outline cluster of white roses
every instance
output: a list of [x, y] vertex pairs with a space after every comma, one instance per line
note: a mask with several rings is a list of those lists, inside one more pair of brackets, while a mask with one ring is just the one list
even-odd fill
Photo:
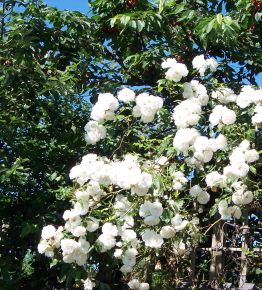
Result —
[[202, 110], [202, 106], [206, 106], [208, 102], [209, 98], [205, 86], [201, 84], [197, 80], [193, 80], [189, 83], [187, 82], [183, 84], [183, 97], [187, 99], [183, 101], [178, 105], [174, 108], [173, 117], [175, 124], [178, 128], [186, 128], [198, 124], [201, 116]]
[[209, 98], [206, 87], [198, 81], [196, 80], [192, 80], [189, 84], [189, 82], [184, 83], [183, 86], [183, 97], [188, 99], [192, 99], [196, 101], [199, 105], [204, 106], [208, 104]]
[[218, 150], [225, 150], [227, 146], [227, 140], [225, 136], [221, 134], [214, 138], [209, 138], [205, 136], [201, 136], [199, 131], [194, 128], [187, 128], [183, 129], [179, 129], [176, 134], [173, 141], [173, 145], [177, 152], [183, 154], [186, 158], [191, 151], [194, 155], [185, 159], [185, 161], [190, 165], [194, 166], [198, 166], [202, 163], [208, 163], [212, 158], [214, 153]]
[[[185, 161], [188, 165], [202, 169], [201, 164], [210, 162], [214, 153], [218, 150], [227, 150], [228, 142], [226, 137], [220, 133], [216, 138], [212, 137], [202, 136], [197, 128], [188, 128], [192, 126], [198, 125], [203, 111], [202, 107], [207, 105], [209, 99], [206, 88], [195, 79], [189, 83], [183, 83], [183, 97], [187, 99], [174, 108], [173, 117], [175, 124], [178, 129], [173, 141], [173, 145], [177, 152], [185, 157]], [[252, 104], [256, 104], [255, 114], [252, 118], [252, 123], [258, 125], [262, 118], [261, 113], [261, 103], [262, 98], [261, 89], [256, 90], [249, 86], [244, 86], [239, 95], [234, 94], [233, 90], [224, 87], [212, 92], [212, 98], [222, 103], [214, 106], [209, 116], [210, 127], [218, 126], [218, 129], [224, 126], [235, 124], [237, 117], [235, 111], [221, 104], [235, 103], [241, 108], [245, 108]], [[230, 185], [235, 181], [246, 176], [249, 171], [249, 163], [259, 160], [259, 153], [254, 149], [250, 149], [250, 143], [245, 139], [238, 147], [234, 149], [229, 158], [230, 164], [224, 168], [223, 175], [214, 170], [206, 175], [206, 182], [207, 186], [212, 188], [217, 187], [223, 188]], [[232, 201], [236, 204], [231, 208], [226, 201], [222, 201], [219, 207], [222, 219], [229, 219], [233, 216], [237, 218], [241, 217], [241, 210], [237, 205], [251, 203], [254, 197], [250, 191], [243, 192], [243, 188], [235, 192], [232, 197]], [[208, 68], [212, 71], [215, 71], [217, 67], [216, 61], [212, 59], [205, 59], [203, 54], [194, 58], [193, 63], [193, 67], [197, 69], [202, 77]], [[199, 185], [195, 185], [190, 190], [190, 195], [194, 198], [201, 204], [205, 204], [209, 201], [210, 197], [207, 191], [203, 190]], [[173, 61], [169, 58], [168, 62], [164, 62], [164, 68]], [[167, 75], [166, 79], [171, 79]]]
[[205, 73], [207, 69], [209, 69], [213, 72], [217, 70], [218, 64], [214, 58], [211, 58], [205, 59], [204, 55], [199, 55], [195, 57], [192, 62], [193, 68], [195, 68], [200, 74], [200, 76], [204, 76]]
[[[91, 246], [89, 242], [85, 239], [87, 232], [95, 232], [99, 230], [99, 220], [89, 215], [87, 220], [84, 220], [80, 217], [86, 215], [92, 207], [99, 205], [101, 198], [111, 193], [105, 193], [100, 187], [111, 184], [125, 190], [130, 190], [133, 195], [143, 196], [147, 195], [148, 191], [152, 184], [152, 176], [148, 173], [141, 171], [138, 161], [136, 156], [128, 155], [121, 161], [110, 161], [104, 157], [100, 159], [94, 154], [89, 154], [84, 156], [81, 163], [72, 168], [69, 176], [82, 186], [83, 190], [78, 190], [74, 193], [76, 199], [73, 204], [73, 208], [64, 212], [63, 217], [65, 221], [65, 225], [57, 230], [51, 225], [47, 226], [43, 229], [42, 238], [39, 245], [39, 252], [53, 258], [55, 249], [61, 247], [64, 262], [69, 263], [75, 263], [81, 266], [86, 263]], [[134, 219], [131, 212], [132, 205], [128, 198], [118, 193], [115, 198], [115, 202], [113, 206], [117, 220], [117, 224], [113, 224], [109, 222], [105, 222], [101, 228], [101, 232], [96, 241], [98, 247], [100, 252], [107, 252], [115, 247], [114, 256], [117, 259], [121, 259], [123, 264], [120, 270], [124, 273], [131, 273], [136, 263], [136, 258], [140, 244], [137, 234], [133, 229], [134, 225]], [[146, 228], [141, 234], [141, 238], [145, 246], [156, 249], [161, 247], [165, 239], [169, 239], [174, 237], [176, 232], [183, 230], [190, 222], [188, 220], [184, 220], [180, 214], [177, 214], [170, 220], [171, 226], [166, 225], [160, 228], [159, 234], [154, 229]], [[149, 227], [153, 227], [161, 222], [160, 218], [164, 210], [162, 204], [158, 201], [151, 202], [146, 200], [139, 208], [139, 216], [144, 218], [144, 224]], [[175, 241], [174, 246], [177, 250], [177, 254], [184, 254], [185, 245], [181, 242], [177, 243]], [[177, 172], [172, 175], [179, 182], [185, 183], [187, 181], [182, 172]], [[95, 284], [89, 278], [85, 281], [86, 289]], [[142, 283], [138, 289], [146, 289], [146, 283]], [[64, 237], [64, 233], [70, 233], [72, 237]], [[195, 221], [190, 223], [195, 225]]]
[[[249, 171], [249, 163], [256, 162], [259, 158], [259, 153], [254, 149], [250, 149], [250, 142], [247, 140], [245, 140], [240, 143], [238, 147], [234, 148], [230, 156], [229, 155], [230, 164], [224, 167], [222, 175], [218, 171], [213, 171], [206, 175], [206, 182], [207, 186], [212, 187], [218, 187], [223, 188], [227, 186], [232, 187], [235, 191], [232, 195], [232, 202], [236, 205], [245, 205], [251, 203], [253, 200], [253, 192], [246, 190], [247, 186], [242, 183], [239, 179], [246, 177]], [[219, 210], [222, 219], [230, 219], [232, 215], [237, 218], [241, 218], [241, 210], [238, 206], [228, 207], [228, 203], [226, 200], [222, 200], [219, 205]]]
[[70, 174], [70, 178], [75, 180], [80, 186], [90, 181], [89, 186], [95, 187], [94, 193], [89, 194], [96, 200], [100, 200], [100, 198], [103, 194], [99, 187], [99, 184], [106, 185], [112, 184], [116, 185], [121, 188], [126, 189], [131, 189], [132, 193], [142, 196], [146, 194], [152, 183], [152, 176], [148, 173], [142, 171], [137, 160], [137, 156], [133, 155], [126, 155], [122, 161], [111, 161], [106, 158], [100, 158], [95, 154], [88, 154], [82, 158], [82, 162], [71, 169]]
[[232, 182], [244, 177], [248, 174], [249, 170], [249, 163], [253, 163], [259, 159], [259, 153], [254, 149], [250, 149], [250, 144], [248, 140], [243, 140], [238, 147], [234, 148], [230, 156], [229, 155], [230, 164], [224, 167], [222, 175], [216, 171], [214, 171], [206, 175], [206, 182], [207, 186], [212, 187], [214, 186], [224, 188], [227, 184], [227, 180]]
[[197, 203], [203, 204], [207, 204], [210, 199], [210, 197], [209, 193], [205, 190], [204, 190], [198, 185], [194, 185], [190, 190], [189, 192], [192, 197], [194, 198], [199, 202]]
[[[132, 193], [141, 196], [146, 194], [152, 183], [152, 176], [148, 173], [141, 171], [136, 156], [127, 155], [123, 161], [110, 162], [107, 158], [100, 159], [94, 154], [89, 154], [84, 156], [80, 164], [72, 168], [70, 174], [70, 178], [75, 180], [79, 185], [84, 186], [84, 190], [79, 190], [75, 192], [75, 200], [73, 204], [73, 208], [64, 212], [63, 217], [65, 221], [65, 225], [57, 230], [51, 225], [44, 227], [42, 233], [42, 238], [39, 244], [38, 249], [40, 253], [44, 253], [46, 256], [53, 257], [55, 249], [61, 246], [64, 262], [69, 263], [75, 262], [79, 265], [83, 265], [86, 263], [90, 245], [84, 238], [87, 232], [95, 232], [99, 226], [99, 220], [91, 216], [89, 216], [87, 221], [83, 221], [81, 217], [86, 215], [92, 207], [96, 206], [106, 193], [101, 189], [100, 184], [105, 185], [114, 184], [123, 189], [131, 189]], [[136, 246], [136, 233], [130, 229], [134, 223], [133, 218], [125, 214], [130, 208], [130, 204], [125, 197], [118, 195], [115, 202], [115, 207], [117, 215], [126, 222], [119, 230], [117, 226], [110, 223], [105, 223], [102, 227], [102, 234], [98, 237], [97, 242], [101, 252], [105, 252], [116, 246], [116, 237], [121, 236], [122, 240]], [[64, 238], [63, 231], [71, 233], [73, 237], [78, 238], [77, 241], [71, 238]], [[123, 267], [123, 272], [132, 272], [131, 265], [133, 262], [130, 264], [123, 263], [130, 268]], [[123, 258], [123, 262], [127, 260], [127, 256], [132, 251], [129, 249]], [[132, 253], [137, 252], [134, 248]]]
[[214, 126], [219, 125], [230, 125], [235, 123], [236, 119], [236, 114], [233, 110], [229, 109], [226, 106], [218, 105], [214, 107], [212, 113], [210, 114], [209, 119], [210, 123]]
[[[173, 197], [174, 190], [176, 195], [185, 194], [186, 198], [199, 207], [199, 213], [210, 201], [212, 193], [222, 190], [226, 187], [233, 194], [227, 198], [217, 199], [217, 207], [222, 219], [229, 221], [232, 217], [238, 219], [242, 216], [241, 207], [253, 201], [255, 195], [246, 187], [244, 179], [249, 171], [249, 164], [259, 160], [259, 154], [246, 139], [235, 147], [231, 147], [226, 136], [221, 133], [221, 129], [238, 121], [235, 110], [252, 105], [257, 105], [251, 122], [256, 125], [261, 124], [261, 90], [256, 90], [248, 86], [244, 87], [240, 94], [236, 95], [231, 89], [222, 87], [212, 92], [212, 111], [208, 108], [209, 98], [206, 87], [197, 80], [183, 83], [183, 100], [175, 106], [172, 115], [177, 129], [173, 141], [177, 159], [192, 171], [190, 176], [176, 165], [171, 171], [168, 166], [173, 164], [166, 156], [161, 156], [153, 162], [140, 162], [136, 154], [127, 154], [121, 160], [99, 157], [95, 154], [88, 154], [83, 157], [81, 163], [72, 168], [69, 176], [76, 183], [78, 188], [74, 193], [73, 207], [62, 214], [66, 224], [56, 230], [51, 224], [43, 228], [41, 240], [38, 247], [39, 252], [53, 258], [55, 250], [61, 247], [64, 262], [85, 265], [92, 251], [112, 253], [113, 258], [121, 261], [120, 271], [125, 274], [134, 272], [138, 264], [140, 249], [159, 249], [164, 245], [171, 247], [174, 255], [184, 255], [190, 252], [191, 242], [183, 239], [185, 235], [194, 237], [200, 223], [198, 215], [186, 214], [186, 210], [177, 205]], [[132, 89], [124, 88], [118, 92], [116, 97], [109, 93], [99, 95], [98, 100], [92, 109], [91, 120], [85, 126], [85, 139], [88, 144], [94, 144], [106, 137], [106, 127], [102, 124], [108, 120], [114, 120], [116, 112], [122, 104], [133, 104], [133, 117], [137, 117], [144, 123], [152, 122], [163, 105], [163, 99], [144, 93], [136, 95]], [[166, 70], [166, 80], [177, 82], [188, 75], [188, 68], [174, 59], [170, 58], [162, 63], [162, 67]], [[214, 59], [206, 59], [202, 55], [194, 58], [193, 65], [202, 77], [208, 68], [214, 72], [218, 66]], [[222, 169], [222, 174], [207, 165], [218, 152], [224, 151], [226, 155], [230, 149], [229, 162]], [[150, 285], [133, 278], [128, 284], [132, 290], [148, 290]], [[92, 213], [98, 208], [103, 208], [105, 202], [111, 217], [101, 219]], [[165, 176], [168, 184], [162, 192], [153, 181], [161, 176]], [[85, 290], [90, 290], [96, 286], [92, 276], [83, 281]], [[195, 182], [195, 172], [203, 175], [207, 187]], [[94, 245], [90, 245], [86, 237], [92, 234], [95, 239]], [[202, 114], [208, 112], [206, 120], [200, 125]]]
[[89, 253], [90, 245], [88, 241], [87, 242], [84, 238], [80, 238], [78, 239], [80, 240], [76, 241], [73, 239], [69, 239], [65, 238], [61, 240], [61, 246], [63, 258], [64, 263], [75, 263], [79, 265], [79, 266], [83, 266], [86, 262], [87, 258], [88, 251]]
[[87, 143], [87, 144], [91, 144], [93, 145], [102, 139], [106, 138], [106, 129], [102, 124], [104, 121], [109, 120], [113, 120], [115, 115], [115, 111], [117, 110], [119, 106], [119, 102], [118, 101], [113, 95], [109, 93], [104, 93], [106, 94], [101, 94], [98, 96], [98, 100], [96, 104], [94, 106], [91, 113], [91, 119], [93, 119], [94, 120], [88, 122], [85, 127], [86, 134], [85, 135], [85, 139]]
[[248, 204], [252, 202], [254, 197], [252, 192], [247, 190], [247, 186], [245, 185], [241, 182], [236, 182], [232, 184], [232, 186], [235, 190], [235, 191], [232, 196], [232, 200], [234, 204], [239, 205], [244, 205]]
[[172, 173], [173, 181], [173, 189], [178, 190], [182, 190], [184, 186], [188, 181], [188, 180], [185, 176], [183, 172], [179, 171], [176, 171]]
[[163, 100], [159, 97], [153, 96], [146, 93], [141, 93], [143, 94], [139, 94], [136, 98], [136, 105], [133, 109], [134, 115], [136, 117], [141, 117], [141, 121], [144, 123], [148, 123], [153, 121], [154, 118], [156, 113], [162, 108], [163, 104]]
[[238, 96], [237, 95], [236, 103], [240, 108], [244, 109], [250, 106], [251, 105], [255, 105], [254, 112], [252, 118], [252, 124], [258, 127], [262, 126], [262, 89], [255, 89], [250, 86], [247, 85], [242, 88], [242, 90]]
[[220, 201], [218, 205], [218, 210], [221, 216], [221, 219], [224, 220], [229, 220], [233, 217], [237, 219], [241, 219], [240, 218], [242, 214], [240, 207], [236, 206], [237, 205], [229, 206], [227, 200], [224, 199]]
[[[256, 105], [253, 110], [252, 123], [258, 127], [260, 127], [262, 123], [262, 89], [255, 89], [248, 85], [244, 85], [239, 95], [234, 94], [233, 90], [228, 88], [222, 87], [217, 90], [212, 92], [212, 98], [217, 99], [221, 104], [235, 103], [239, 108], [244, 109], [252, 105]], [[224, 106], [220, 106], [217, 110], [217, 115], [219, 115], [219, 111], [223, 111], [223, 110], [227, 111], [224, 118], [226, 118], [234, 124], [233, 120], [235, 120], [235, 114], [226, 110]], [[214, 116], [213, 118], [215, 122], [214, 124], [215, 126], [217, 122], [218, 116]], [[223, 123], [226, 124], [228, 123]]]
[[241, 178], [245, 177], [248, 173], [249, 169], [249, 163], [253, 163], [259, 159], [259, 153], [254, 149], [250, 149], [250, 142], [247, 140], [245, 140], [240, 143], [238, 147], [234, 148], [234, 149], [229, 157], [230, 163], [230, 165], [226, 166], [224, 169], [224, 175], [230, 178]]
[[166, 79], [171, 80], [169, 81], [179, 82], [182, 78], [187, 76], [188, 74], [188, 70], [185, 64], [180, 63], [176, 61], [177, 60], [173, 58], [169, 58], [162, 63], [162, 68], [164, 69], [168, 69], [165, 74]]
[[199, 121], [201, 112], [202, 112], [201, 106], [197, 102], [192, 99], [189, 99], [182, 102], [174, 108], [173, 117], [175, 124], [178, 128], [186, 128], [190, 126], [196, 125]]
[[[121, 259], [123, 264], [120, 270], [124, 273], [128, 273], [132, 272], [133, 268], [136, 264], [136, 256], [139, 254], [136, 248], [138, 245], [138, 241], [136, 232], [131, 228], [134, 226], [134, 222], [133, 217], [130, 216], [122, 226], [121, 223], [121, 219], [118, 220], [118, 226], [112, 224], [108, 222], [103, 225], [102, 230], [102, 234], [98, 237], [97, 242], [100, 252], [105, 252], [110, 250], [115, 247], [114, 256], [117, 259]], [[117, 239], [119, 240], [117, 243]]]
[[129, 288], [135, 290], [148, 290], [149, 288], [149, 284], [147, 283], [140, 283], [138, 279], [132, 279], [128, 284]]
[[260, 104], [261, 106], [262, 98], [262, 89], [255, 89], [248, 85], [245, 86], [244, 85], [240, 93], [237, 97], [236, 99], [236, 103], [239, 107], [243, 109], [251, 105], [252, 104], [258, 105]]
[[88, 122], [85, 126], [85, 139], [88, 144], [95, 144], [106, 137], [106, 129], [102, 122], [109, 120], [113, 120], [115, 116], [115, 113], [119, 107], [119, 101], [127, 104], [131, 103], [135, 101], [135, 105], [133, 108], [133, 113], [135, 117], [140, 117], [143, 123], [147, 123], [152, 122], [154, 118], [156, 113], [162, 108], [163, 104], [163, 99], [159, 97], [143, 93], [136, 96], [134, 91], [128, 88], [124, 88], [118, 92], [117, 98], [110, 93], [99, 94], [98, 100], [92, 109], [91, 116], [92, 120]]
[[233, 90], [229, 88], [221, 87], [214, 91], [213, 90], [211, 97], [218, 100], [219, 102], [223, 104], [227, 104], [231, 102], [236, 102], [237, 96], [238, 95], [235, 95]]
[[97, 241], [100, 247], [100, 251], [103, 252], [105, 252], [113, 248], [116, 244], [116, 238], [114, 237], [118, 236], [118, 230], [116, 226], [111, 223], [105, 223], [102, 227], [102, 234], [99, 236]]
[[39, 244], [38, 245], [38, 249], [39, 253], [44, 254], [48, 257], [52, 258], [54, 255], [54, 251], [55, 249], [60, 247], [61, 243], [60, 244], [62, 237], [63, 239], [63, 227], [60, 227], [56, 230], [54, 226], [50, 225], [46, 226], [42, 229], [41, 237], [41, 240]]
[[163, 209], [162, 204], [158, 201], [153, 202], [147, 201], [140, 206], [139, 213], [139, 215], [144, 218], [144, 222], [146, 225], [153, 226], [159, 224], [160, 220], [160, 218], [159, 218], [162, 214], [163, 213]]

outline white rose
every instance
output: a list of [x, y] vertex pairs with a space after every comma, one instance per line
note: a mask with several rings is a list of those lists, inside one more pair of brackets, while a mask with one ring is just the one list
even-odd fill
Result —
[[162, 228], [160, 232], [161, 237], [167, 239], [169, 239], [175, 236], [175, 232], [173, 227], [169, 226], [166, 226], [162, 227]]
[[42, 239], [49, 239], [53, 237], [54, 237], [54, 236], [56, 232], [56, 230], [54, 226], [50, 225], [43, 227], [41, 235]]
[[118, 92], [118, 96], [117, 96], [119, 100], [124, 102], [125, 103], [129, 103], [135, 100], [135, 92], [132, 90], [128, 88], [126, 88], [122, 89], [122, 90]]
[[116, 236], [118, 235], [118, 231], [117, 226], [116, 226], [111, 223], [107, 223], [109, 222], [105, 223], [102, 227], [102, 230], [103, 234], [107, 235]]

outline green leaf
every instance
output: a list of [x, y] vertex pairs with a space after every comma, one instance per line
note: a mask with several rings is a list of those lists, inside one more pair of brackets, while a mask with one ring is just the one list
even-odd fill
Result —
[[57, 265], [59, 261], [55, 258], [54, 257], [50, 263], [50, 268], [52, 268]]
[[220, 13], [218, 14], [217, 15], [217, 22], [220, 26], [222, 23], [223, 17], [221, 13]]
[[50, 179], [52, 181], [56, 179], [57, 175], [57, 173], [55, 172], [51, 174]]
[[257, 22], [261, 20], [262, 12], [257, 12], [255, 15], [255, 19]]
[[175, 11], [174, 9], [174, 14], [177, 14], [183, 11], [184, 9], [185, 11], [185, 4], [181, 3], [182, 4], [176, 5]]
[[228, 25], [230, 26], [231, 25], [233, 21], [231, 17], [229, 16], [225, 16], [224, 18], [224, 22]]
[[135, 29], [137, 28], [137, 22], [135, 20], [131, 20], [133, 21], [130, 21], [130, 26]]
[[157, 90], [159, 94], [164, 88], [165, 87], [160, 86], [159, 85]]
[[255, 175], [257, 174], [257, 171], [255, 167], [254, 166], [250, 166], [249, 168], [251, 172]]
[[113, 27], [114, 27], [115, 24], [117, 20], [117, 17], [115, 17], [111, 19], [110, 22], [110, 26]]
[[215, 205], [211, 207], [209, 211], [209, 216], [211, 217], [215, 215], [217, 211], [217, 206]]
[[159, 12], [161, 13], [163, 11], [165, 3], [165, 0], [160, 0], [159, 3]]
[[211, 31], [214, 27], [214, 25], [216, 21], [216, 19], [212, 19], [214, 20], [211, 20], [208, 24], [206, 28], [206, 32], [207, 34], [211, 32]]
[[138, 20], [137, 23], [137, 28], [139, 32], [141, 32], [145, 26], [145, 22], [140, 20]]
[[120, 19], [121, 24], [125, 25], [126, 26], [130, 20], [131, 18], [131, 17], [127, 15], [123, 15]]
[[24, 223], [24, 224], [21, 231], [20, 237], [23, 238], [31, 234], [32, 233], [36, 232], [38, 229], [37, 225], [28, 223]]
[[25, 256], [24, 257], [23, 261], [22, 262], [22, 270], [23, 274], [27, 277], [32, 275], [34, 272], [34, 268], [32, 267], [33, 261], [34, 263], [35, 253], [31, 253], [33, 252], [29, 249], [28, 249]]

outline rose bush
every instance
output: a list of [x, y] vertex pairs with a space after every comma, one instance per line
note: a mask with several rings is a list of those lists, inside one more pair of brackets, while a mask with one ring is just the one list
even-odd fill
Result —
[[[178, 261], [187, 259], [190, 252], [206, 239], [205, 232], [219, 219], [235, 225], [242, 217], [242, 213], [253, 203], [261, 202], [259, 183], [256, 177], [256, 168], [261, 168], [259, 157], [261, 152], [262, 90], [246, 85], [237, 92], [218, 83], [212, 74], [219, 66], [215, 59], [206, 59], [202, 54], [192, 59], [194, 80], [184, 81], [190, 70], [183, 64], [172, 58], [163, 61], [162, 66], [165, 79], [160, 80], [158, 90], [162, 97], [126, 88], [120, 89], [117, 96], [107, 93], [100, 94], [96, 103], [92, 108], [91, 119], [85, 127], [85, 138], [90, 147], [90, 152], [82, 158], [81, 162], [72, 168], [69, 175], [73, 182], [72, 193], [72, 208], [65, 211], [63, 217], [65, 224], [56, 229], [51, 225], [45, 226], [42, 231], [42, 238], [38, 246], [38, 251], [53, 259], [62, 259], [66, 263], [73, 263], [83, 268], [86, 273], [83, 283], [85, 289], [92, 289], [100, 284], [98, 276], [100, 257], [105, 254], [109, 256], [113, 267], [117, 265], [130, 289], [142, 290], [150, 288], [152, 265], [165, 276], [176, 275], [172, 265], [177, 265]], [[109, 147], [112, 138], [116, 138], [117, 146], [109, 156], [97, 156], [95, 144], [99, 142], [100, 152], [104, 146]]]

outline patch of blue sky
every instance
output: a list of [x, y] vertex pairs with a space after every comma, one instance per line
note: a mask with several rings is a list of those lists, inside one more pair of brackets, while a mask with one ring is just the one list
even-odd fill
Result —
[[55, 7], [62, 10], [66, 10], [79, 11], [85, 14], [87, 14], [89, 10], [88, 0], [78, 0], [74, 1], [70, 0], [44, 0], [44, 1], [47, 5]]

